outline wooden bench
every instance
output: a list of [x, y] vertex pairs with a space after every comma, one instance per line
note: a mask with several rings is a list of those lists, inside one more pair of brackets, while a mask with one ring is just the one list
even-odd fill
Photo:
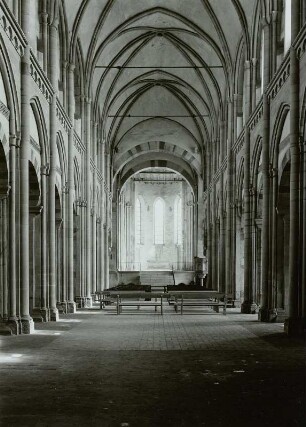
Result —
[[100, 305], [100, 309], [104, 309], [106, 305], [109, 305], [115, 302], [116, 300], [116, 298], [109, 295], [109, 291], [98, 291], [94, 294], [96, 294], [96, 297]]
[[173, 306], [176, 312], [178, 311], [178, 307], [180, 307], [180, 313], [183, 314], [184, 307], [189, 307], [193, 306], [198, 307], [211, 307], [217, 312], [219, 312], [219, 307], [223, 307], [223, 313], [225, 316], [226, 312], [227, 300], [225, 294], [217, 291], [172, 291], [168, 293], [168, 298], [174, 298]]
[[154, 306], [156, 312], [158, 307], [160, 307], [161, 316], [163, 313], [163, 298], [166, 296], [162, 293], [158, 292], [134, 291], [109, 291], [110, 296], [116, 296], [116, 306], [118, 315], [122, 313], [122, 307], [129, 307], [136, 306], [139, 310], [141, 306]]

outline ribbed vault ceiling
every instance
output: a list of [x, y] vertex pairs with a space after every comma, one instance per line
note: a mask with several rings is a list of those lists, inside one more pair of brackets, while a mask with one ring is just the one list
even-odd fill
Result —
[[252, 27], [252, 20], [256, 2], [248, 0], [71, 0], [66, 0], [68, 26], [72, 32], [74, 47], [78, 43], [82, 51], [84, 72], [88, 94], [92, 97], [95, 113], [103, 123], [105, 140], [110, 149], [115, 173], [123, 176], [130, 175], [138, 169], [137, 165], [158, 161], [170, 162], [180, 171], [185, 170], [185, 174], [197, 177], [202, 176], [206, 144], [217, 137], [217, 122], [224, 113], [224, 105], [229, 94], [237, 52], [242, 40], [247, 47]]

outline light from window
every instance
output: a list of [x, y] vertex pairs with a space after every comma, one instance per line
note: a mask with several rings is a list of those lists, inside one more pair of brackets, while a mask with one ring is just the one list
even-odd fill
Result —
[[284, 21], [284, 53], [286, 53], [290, 47], [291, 43], [291, 0], [285, 0], [284, 5], [284, 12], [285, 16]]
[[141, 244], [141, 203], [139, 199], [140, 198], [137, 198], [135, 208], [135, 234], [136, 244], [139, 245]]
[[182, 202], [180, 197], [175, 198], [174, 211], [174, 240], [175, 244], [180, 245], [182, 244]]
[[159, 198], [155, 201], [154, 206], [154, 243], [157, 244], [164, 244], [164, 201], [160, 198]]

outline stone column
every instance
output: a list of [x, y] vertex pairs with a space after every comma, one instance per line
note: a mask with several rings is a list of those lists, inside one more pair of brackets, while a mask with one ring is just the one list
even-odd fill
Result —
[[86, 174], [86, 195], [87, 199], [86, 220], [86, 281], [86, 292], [87, 306], [92, 307], [92, 299], [91, 295], [92, 289], [92, 266], [91, 262], [92, 248], [92, 237], [91, 224], [92, 220], [91, 215], [91, 164], [90, 160], [91, 158], [91, 101], [88, 97], [86, 100], [86, 168], [85, 166]]
[[104, 289], [108, 289], [109, 287], [109, 246], [108, 229], [107, 224], [105, 224], [103, 225], [104, 233], [104, 249], [105, 247], [104, 256]]
[[206, 180], [207, 184], [207, 251], [208, 267], [208, 271], [206, 285], [208, 288], [212, 288], [212, 240], [211, 211], [211, 195], [210, 191], [211, 173], [211, 161], [210, 148], [208, 148], [206, 152], [206, 156], [207, 178]]
[[251, 106], [252, 108], [251, 102], [252, 92], [251, 94], [252, 89], [251, 70], [251, 61], [247, 60], [246, 59], [244, 66], [245, 86], [244, 103], [244, 107], [245, 123], [247, 123], [251, 113]]
[[306, 143], [305, 139], [306, 135], [305, 134], [302, 147], [303, 171], [303, 177], [302, 200], [302, 256], [302, 262], [301, 281], [302, 287], [301, 294], [302, 308], [301, 306], [302, 316], [305, 320], [306, 316]]
[[237, 140], [238, 132], [237, 120], [238, 116], [239, 96], [238, 94], [234, 94], [233, 99], [233, 141], [235, 141]]
[[[250, 177], [251, 164], [250, 159], [250, 130], [247, 125], [245, 129], [244, 154], [244, 213], [243, 211], [244, 219], [244, 300], [241, 307], [241, 313], [254, 313], [257, 307], [253, 300], [254, 293], [252, 279], [252, 219]], [[251, 82], [250, 61], [245, 61], [245, 120], [247, 123], [251, 110]]]
[[84, 301], [85, 298], [86, 300], [86, 266], [87, 268], [86, 259], [86, 212], [85, 210], [87, 206], [87, 202], [86, 200], [82, 200], [80, 206], [80, 261], [81, 259], [80, 268], [80, 295]]
[[2, 213], [1, 212], [2, 220], [2, 246], [1, 250], [2, 262], [2, 271], [3, 293], [3, 320], [6, 322], [9, 318], [8, 295], [8, 208], [7, 210], [8, 202], [8, 196], [5, 196], [0, 202]]
[[[30, 47], [26, 46], [24, 55], [21, 59], [21, 137], [20, 160], [20, 304], [21, 326], [21, 333], [28, 334], [34, 331], [34, 324], [29, 312], [29, 169], [30, 147], [30, 87], [31, 83], [30, 70]], [[30, 16], [32, 12], [31, 7], [31, 0], [24, 0], [22, 3], [22, 28], [27, 39], [30, 39]]]
[[98, 124], [95, 122], [93, 129], [94, 129], [92, 141], [92, 156], [94, 161], [95, 167], [93, 171], [93, 191], [92, 212], [91, 210], [92, 216], [92, 291], [93, 293], [97, 291], [97, 196], [96, 192], [97, 188], [97, 170], [96, 172], [97, 164], [97, 128]]
[[43, 210], [42, 208], [41, 221], [41, 287], [40, 306], [40, 310], [43, 321], [49, 321], [49, 312], [47, 307], [49, 306], [48, 295], [47, 291], [48, 289], [48, 259], [47, 261], [48, 253], [47, 249], [48, 223], [48, 215], [47, 206], [48, 202], [47, 189], [47, 181], [48, 177], [49, 169], [48, 165], [43, 165], [41, 169], [41, 195]]
[[256, 74], [257, 60], [256, 58], [252, 58], [251, 63], [251, 70], [252, 80], [251, 99], [251, 108], [253, 112], [256, 106]]
[[4, 240], [3, 213], [2, 202], [3, 198], [2, 200], [3, 195], [0, 195], [0, 293], [1, 297], [0, 302], [0, 326], [3, 318], [5, 324], [6, 320], [4, 314], [5, 310], [5, 302], [6, 296], [5, 298], [4, 276], [4, 246], [5, 248]]
[[264, 20], [263, 22], [264, 32], [264, 77], [263, 88], [264, 86], [263, 101], [263, 128], [262, 151], [262, 164], [263, 186], [262, 221], [262, 249], [261, 258], [262, 266], [261, 275], [262, 297], [262, 303], [259, 312], [259, 321], [272, 321], [275, 317], [272, 305], [272, 291], [270, 271], [270, 162], [270, 109], [269, 100], [266, 91], [269, 82], [270, 74], [270, 31], [268, 23]]
[[68, 258], [67, 254], [68, 242], [68, 188], [67, 184], [63, 184], [62, 191], [62, 208], [63, 212], [62, 225], [62, 231], [60, 236], [62, 244], [62, 267], [57, 267], [62, 269], [61, 291], [61, 295], [60, 306], [64, 313], [68, 313], [68, 297], [67, 293], [68, 279], [68, 267], [67, 262]]
[[111, 218], [112, 201], [110, 198], [110, 153], [106, 151], [105, 156], [105, 170], [106, 192], [106, 219], [105, 242], [105, 285], [106, 289], [109, 288], [109, 269], [110, 247], [111, 241], [110, 237], [111, 225], [110, 216]]
[[50, 80], [55, 92], [52, 98], [50, 109], [50, 163], [49, 186], [48, 212], [49, 254], [49, 303], [50, 321], [58, 321], [58, 316], [56, 286], [57, 279], [56, 268], [57, 261], [56, 252], [56, 229], [55, 206], [55, 197], [56, 161], [57, 150], [56, 137], [56, 107], [58, 79], [57, 67], [58, 59], [57, 39], [58, 35], [57, 22], [55, 17], [49, 28], [49, 64]]
[[41, 24], [41, 36], [42, 40], [43, 60], [43, 67], [42, 67], [45, 73], [47, 74], [48, 66], [48, 17], [46, 1], [48, 0], [42, 0], [41, 12], [40, 16]]
[[226, 123], [223, 119], [220, 124], [220, 153], [221, 157], [220, 162], [222, 163], [226, 156], [226, 134], [225, 129]]
[[17, 273], [16, 250], [16, 204], [17, 190], [16, 167], [16, 151], [17, 141], [16, 135], [11, 134], [9, 142], [10, 144], [10, 152], [9, 156], [10, 162], [10, 180], [9, 209], [9, 284], [9, 325], [16, 335], [18, 330], [17, 305]]
[[272, 11], [271, 15], [272, 25], [272, 37], [271, 56], [271, 73], [273, 76], [276, 71], [277, 63], [277, 46], [278, 42], [277, 38], [278, 34], [278, 24], [277, 26], [278, 20], [278, 11]]
[[276, 157], [273, 164], [270, 169], [270, 176], [272, 180], [271, 191], [272, 192], [271, 197], [271, 275], [272, 297], [272, 306], [276, 308], [280, 308], [277, 304], [277, 247], [279, 244], [277, 225], [277, 213], [276, 209], [278, 196], [278, 181], [277, 164], [278, 160]]
[[67, 309], [69, 313], [76, 313], [76, 305], [74, 299], [74, 200], [75, 196], [74, 187], [74, 106], [74, 72], [75, 66], [71, 62], [68, 66], [68, 112], [71, 123], [71, 127], [68, 136], [68, 198], [67, 202], [68, 242], [67, 248], [68, 256], [68, 304]]
[[67, 108], [67, 100], [68, 96], [67, 91], [67, 69], [69, 64], [68, 61], [63, 60], [61, 65], [62, 67], [62, 83], [63, 101], [63, 105], [66, 110]]
[[216, 235], [217, 224], [216, 223], [217, 221], [216, 216], [217, 218], [216, 205], [216, 200], [215, 183], [212, 183], [212, 231], [211, 248], [211, 252], [212, 274], [212, 287], [213, 289], [217, 289], [218, 285], [217, 274], [217, 261], [216, 250], [217, 246]]
[[225, 289], [225, 220], [224, 197], [224, 176], [222, 171], [220, 178], [220, 231], [220, 235], [219, 246], [220, 248], [218, 256], [219, 256], [219, 290], [223, 292]]
[[17, 22], [19, 22], [19, 0], [13, 0], [13, 13]]
[[252, 221], [250, 197], [250, 149], [250, 131], [247, 126], [245, 130], [244, 155], [244, 209], [243, 213], [244, 217], [244, 300], [241, 307], [241, 313], [255, 313], [257, 307], [253, 300], [252, 271], [252, 258], [251, 254], [252, 244]]
[[[299, 243], [300, 239], [299, 232], [299, 170], [300, 166], [299, 135], [299, 64], [295, 48], [291, 45], [290, 52], [290, 226], [289, 249], [289, 317], [285, 322], [285, 332], [290, 335], [303, 334], [303, 324], [302, 315], [299, 311]], [[299, 22], [300, 14], [299, 1], [292, 2], [291, 19], [291, 39], [293, 44], [299, 30]]]
[[226, 256], [225, 264], [226, 268], [225, 289], [225, 293], [228, 293], [232, 291], [232, 271], [233, 267], [232, 250], [232, 215], [234, 210], [233, 197], [233, 190], [232, 186], [233, 180], [232, 174], [233, 164], [232, 141], [233, 141], [233, 101], [228, 99], [228, 130], [227, 153], [227, 191], [226, 210], [227, 214], [226, 223], [226, 239], [225, 258]]

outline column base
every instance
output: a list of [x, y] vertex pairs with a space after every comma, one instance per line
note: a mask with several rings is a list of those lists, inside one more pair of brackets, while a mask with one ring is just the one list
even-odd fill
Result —
[[93, 302], [92, 297], [85, 297], [85, 303], [84, 307], [89, 308], [91, 308], [93, 306]]
[[277, 314], [276, 309], [272, 309], [260, 308], [258, 312], [258, 320], [261, 322], [275, 322], [276, 320]]
[[38, 309], [33, 309], [32, 316], [33, 321], [36, 322], [42, 322], [44, 321], [43, 318], [41, 311], [41, 309], [36, 308]]
[[20, 322], [18, 318], [16, 317], [10, 317], [7, 323], [8, 326], [11, 330], [12, 334], [17, 335], [19, 335], [21, 333], [20, 330]]
[[91, 308], [92, 306], [92, 298], [90, 297], [84, 297], [79, 296], [77, 297], [76, 298], [76, 303], [78, 308]]
[[49, 315], [49, 310], [46, 308], [42, 308], [41, 307], [40, 312], [42, 319], [43, 322], [48, 322], [50, 320]]
[[280, 323], [284, 323], [285, 321], [288, 317], [288, 311], [287, 311], [284, 309], [277, 308], [276, 311], [277, 309], [277, 315], [276, 322]]
[[58, 321], [59, 319], [59, 313], [57, 308], [50, 308], [49, 311], [49, 320], [52, 321]]
[[258, 307], [256, 303], [247, 301], [244, 301], [241, 305], [241, 313], [246, 314], [254, 314], [258, 313]]
[[67, 313], [72, 313], [72, 314], [76, 313], [76, 304], [73, 300], [72, 303], [70, 300], [67, 304]]
[[22, 318], [21, 319], [21, 333], [24, 334], [30, 334], [34, 332], [34, 323], [33, 319], [29, 316], [28, 317]]
[[291, 317], [286, 319], [284, 325], [284, 330], [285, 334], [291, 337], [305, 337], [306, 335], [306, 318], [295, 318]]
[[68, 312], [67, 309], [67, 302], [63, 301], [64, 302], [58, 302], [57, 305], [58, 312], [61, 314], [66, 314]]
[[12, 335], [13, 333], [12, 329], [10, 327], [7, 323], [3, 321], [3, 323], [1, 320], [0, 325], [0, 336], [8, 335]]

